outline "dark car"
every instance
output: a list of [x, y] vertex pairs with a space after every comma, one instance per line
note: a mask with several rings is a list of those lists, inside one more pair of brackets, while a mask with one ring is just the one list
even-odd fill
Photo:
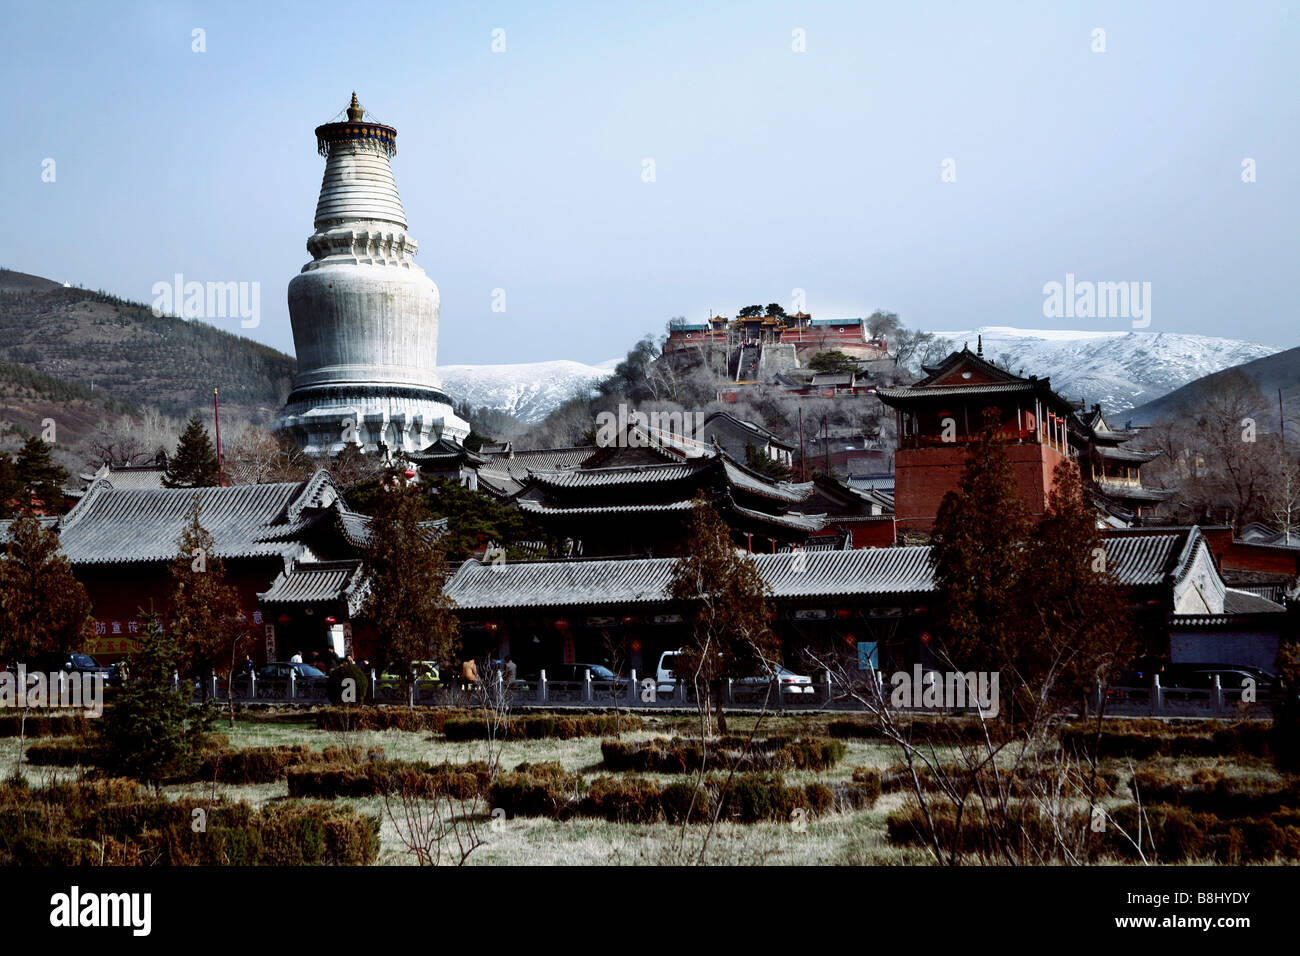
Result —
[[1238, 700], [1249, 679], [1254, 681], [1256, 701], [1268, 701], [1276, 676], [1255, 666], [1212, 663], [1171, 663], [1166, 660], [1149, 658], [1135, 661], [1132, 668], [1122, 673], [1106, 691], [1109, 700], [1147, 699], [1157, 675], [1166, 698], [1175, 700], [1204, 699], [1205, 693], [1213, 688], [1214, 677], [1218, 676], [1227, 701]]
[[50, 673], [61, 671], [86, 674], [101, 674], [107, 679], [110, 674], [110, 668], [100, 665], [89, 655], [79, 652], [43, 652], [26, 662], [26, 669], [30, 672], [40, 671]]
[[1220, 686], [1229, 701], [1237, 700], [1245, 688], [1253, 681], [1256, 702], [1268, 701], [1277, 677], [1271, 673], [1249, 665], [1206, 663], [1170, 664], [1161, 675], [1162, 686], [1200, 690], [1212, 690], [1215, 676], [1219, 678]]
[[554, 665], [546, 669], [547, 681], [574, 682], [585, 682], [586, 674], [589, 670], [593, 684], [600, 685], [602, 690], [612, 687], [625, 689], [629, 683], [628, 679], [617, 675], [606, 666], [598, 664], [577, 663]]
[[319, 678], [326, 678], [326, 673], [311, 665], [299, 662], [271, 662], [257, 669], [257, 676], [258, 680], [272, 680], [276, 679], [287, 680], [291, 672], [295, 672], [296, 679]]

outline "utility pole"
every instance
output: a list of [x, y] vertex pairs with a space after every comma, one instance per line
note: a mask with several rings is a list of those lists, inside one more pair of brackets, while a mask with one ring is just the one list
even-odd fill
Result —
[[803, 482], [807, 481], [807, 467], [805, 455], [802, 421], [803, 418], [801, 405], [798, 410], [799, 445], [800, 455], [800, 481]]
[[219, 403], [218, 390], [214, 386], [214, 413], [216, 444], [216, 452], [218, 463], [218, 487], [224, 487], [222, 467], [222, 458], [219, 413]]
[[1280, 437], [1283, 462], [1285, 463], [1286, 459], [1285, 444], [1285, 424], [1282, 389], [1278, 388], [1279, 419], [1279, 433]]

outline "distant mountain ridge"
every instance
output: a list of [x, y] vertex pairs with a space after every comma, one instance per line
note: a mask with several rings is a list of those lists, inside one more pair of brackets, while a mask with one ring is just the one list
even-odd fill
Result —
[[[9, 382], [26, 398], [21, 426], [28, 430], [58, 403], [54, 383], [63, 382], [88, 396], [102, 397], [120, 415], [120, 406], [152, 405], [177, 418], [211, 406], [213, 386], [220, 388], [223, 406], [268, 426], [288, 395], [296, 369], [295, 357], [205, 322], [154, 316], [149, 306], [24, 273], [0, 269], [0, 361], [44, 375], [18, 383], [0, 367], [0, 387]], [[528, 423], [536, 422], [576, 393], [608, 377], [617, 360], [598, 365], [562, 360], [511, 365], [451, 365], [438, 368], [445, 389], [456, 401], [504, 411]], [[95, 415], [78, 415], [75, 437], [93, 428]], [[50, 385], [33, 392], [33, 381]]]
[[542, 362], [495, 365], [448, 365], [437, 368], [444, 388], [456, 401], [480, 408], [491, 408], [508, 413], [527, 425], [542, 421], [554, 409], [579, 392], [590, 393], [599, 382], [609, 377], [617, 360], [611, 360], [596, 366], [562, 359]]
[[981, 339], [985, 358], [998, 362], [1006, 354], [1012, 372], [1051, 378], [1052, 389], [1067, 399], [1101, 405], [1105, 412], [1118, 415], [1149, 403], [1200, 377], [1279, 353], [1280, 348], [1241, 340], [1172, 332], [1022, 329], [988, 325], [967, 331], [931, 333], [956, 350], [967, 344], [973, 351]]
[[[13, 398], [23, 400], [9, 412], [28, 431], [62, 401], [54, 382], [78, 389], [75, 433], [92, 428], [96, 418], [120, 414], [123, 408], [150, 405], [178, 418], [211, 407], [211, 388], [220, 386], [223, 406], [261, 424], [269, 424], [287, 396], [297, 367], [293, 356], [204, 322], [154, 316], [149, 306], [24, 273], [0, 269], [0, 360], [42, 374], [19, 383], [0, 366], [0, 387], [11, 386]], [[949, 348], [974, 347], [981, 338], [985, 356], [995, 361], [1007, 354], [1012, 371], [1051, 377], [1053, 388], [1069, 399], [1098, 403], [1115, 415], [1150, 405], [1188, 383], [1224, 369], [1277, 355], [1279, 348], [1239, 340], [1169, 332], [1040, 330], [987, 326], [975, 330], [933, 333]], [[618, 359], [595, 365], [560, 359], [535, 363], [441, 366], [438, 371], [445, 389], [456, 402], [507, 412], [527, 424], [536, 423], [577, 393], [590, 391], [611, 373]]]
[[[1300, 404], [1300, 346], [1232, 367], [1249, 378], [1260, 388], [1265, 404], [1260, 411], [1269, 416], [1270, 423], [1276, 420], [1278, 392], [1282, 392], [1282, 400], [1288, 419], [1293, 421]], [[1198, 408], [1213, 391], [1229, 370], [1224, 370], [1194, 380], [1171, 392], [1134, 409], [1131, 414], [1135, 424], [1147, 425]]]

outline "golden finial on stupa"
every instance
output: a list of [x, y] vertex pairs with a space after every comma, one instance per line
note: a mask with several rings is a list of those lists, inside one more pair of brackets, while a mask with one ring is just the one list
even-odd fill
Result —
[[358, 122], [362, 120], [364, 109], [360, 106], [355, 90], [352, 94], [350, 106], [347, 110], [347, 117], [350, 122]]

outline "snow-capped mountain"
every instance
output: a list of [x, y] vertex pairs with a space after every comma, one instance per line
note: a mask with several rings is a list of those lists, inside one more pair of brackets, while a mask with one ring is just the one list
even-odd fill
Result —
[[491, 365], [439, 365], [438, 372], [444, 389], [456, 402], [465, 402], [474, 407], [485, 407], [507, 412], [528, 425], [541, 421], [550, 412], [581, 390], [590, 390], [599, 382], [608, 377], [619, 360], [613, 359], [596, 366], [569, 360], [558, 360], [530, 363]]
[[[1004, 354], [1013, 373], [1051, 378], [1052, 387], [1066, 399], [1098, 403], [1109, 413], [1122, 413], [1159, 397], [1203, 376], [1282, 351], [1276, 347], [1232, 339], [1168, 332], [1067, 330], [1039, 330], [989, 326], [967, 331], [937, 331], [932, 334], [943, 344], [931, 353], [935, 360], [967, 343], [973, 351], [981, 337], [985, 358], [1002, 364]], [[593, 365], [567, 360], [495, 365], [450, 365], [438, 367], [445, 391], [456, 401], [508, 412], [523, 422], [533, 425], [581, 389], [589, 390], [609, 376], [619, 359]]]
[[992, 326], [966, 331], [935, 331], [933, 336], [948, 343], [942, 354], [967, 344], [973, 352], [982, 337], [984, 358], [1007, 366], [1015, 373], [1050, 378], [1053, 389], [1067, 399], [1102, 405], [1104, 411], [1118, 413], [1137, 407], [1202, 376], [1282, 351], [1277, 347], [1232, 339], [1169, 332], [1038, 330]]

